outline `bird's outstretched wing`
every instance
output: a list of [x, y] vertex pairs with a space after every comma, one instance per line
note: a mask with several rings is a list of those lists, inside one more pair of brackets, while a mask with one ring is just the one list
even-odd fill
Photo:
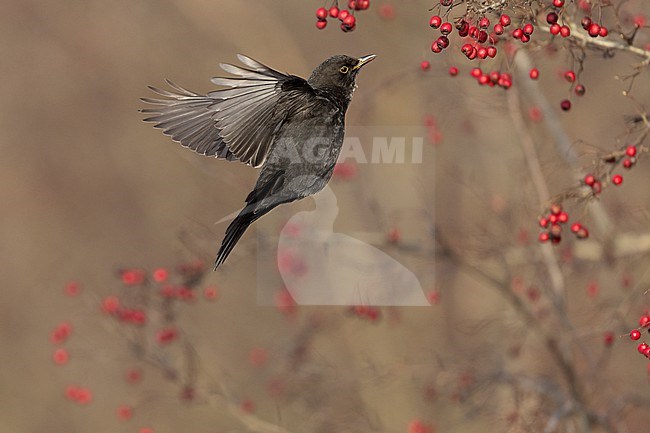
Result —
[[[231, 78], [215, 77], [210, 81], [226, 88], [203, 95], [187, 90], [169, 81], [170, 91], [149, 86], [150, 90], [165, 98], [140, 98], [144, 102], [155, 105], [155, 107], [142, 109], [142, 113], [152, 115], [143, 120], [155, 123], [155, 127], [176, 141], [200, 154], [230, 160], [238, 160], [254, 167], [260, 167], [267, 158], [276, 131], [289, 114], [294, 103], [313, 94], [313, 90], [305, 79], [279, 72], [246, 56], [237, 55], [243, 66], [220, 64], [223, 70], [236, 76]], [[279, 102], [284, 99], [288, 101], [282, 109], [276, 111]]]

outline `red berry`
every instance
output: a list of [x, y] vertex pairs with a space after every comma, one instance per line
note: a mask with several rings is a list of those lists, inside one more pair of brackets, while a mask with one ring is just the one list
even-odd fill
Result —
[[558, 224], [555, 224], [551, 225], [551, 230], [550, 228], [549, 233], [551, 236], [551, 240], [552, 240], [557, 237], [558, 239], [562, 234], [562, 226], [561, 228]]
[[601, 27], [599, 32], [599, 36], [602, 37], [607, 37], [608, 35], [608, 29], [606, 27], [602, 26]]
[[534, 26], [532, 24], [528, 23], [529, 24], [524, 25], [523, 30], [524, 34], [529, 35], [533, 34], [534, 30]]
[[482, 75], [482, 71], [481, 69], [477, 67], [478, 68], [473, 68], [470, 73], [472, 77], [477, 78], [481, 77]]
[[351, 28], [355, 26], [356, 22], [356, 18], [352, 15], [350, 14], [343, 19], [343, 24]]
[[564, 75], [565, 79], [569, 82], [574, 82], [576, 78], [576, 75], [574, 71], [570, 70], [568, 71], [566, 71]]
[[581, 223], [577, 222], [576, 222], [571, 225], [571, 230], [573, 233], [577, 233], [582, 227]]
[[566, 38], [566, 37], [570, 36], [571, 32], [569, 27], [565, 25], [563, 25], [560, 29], [559, 33], [560, 33], [561, 36]]
[[338, 19], [342, 21], [348, 16], [350, 15], [349, 11], [345, 9], [341, 10], [340, 10], [338, 14]]
[[588, 238], [589, 234], [588, 230], [586, 228], [582, 227], [576, 232], [576, 237], [579, 239], [583, 239]]
[[500, 35], [502, 35], [504, 31], [504, 27], [500, 24], [496, 24], [493, 29], [495, 34]]
[[575, 94], [579, 96], [583, 96], [586, 92], [585, 86], [581, 84], [577, 84], [575, 88]]
[[596, 23], [592, 23], [589, 27], [588, 32], [590, 36], [595, 38], [596, 37], [599, 35], [601, 27]]
[[562, 101], [561, 102], [560, 106], [563, 111], [569, 111], [571, 108], [571, 102], [568, 100], [566, 99]]
[[550, 221], [546, 218], [543, 217], [539, 219], [539, 223], [540, 227], [545, 228], [548, 226], [549, 222]]
[[339, 8], [335, 6], [332, 6], [329, 10], [329, 16], [331, 16], [333, 18], [337, 18], [339, 15]]
[[440, 0], [440, 3], [441, 5], [446, 7], [451, 5], [453, 2], [453, 0]]
[[81, 286], [76, 282], [72, 281], [72, 282], [67, 283], [64, 289], [65, 294], [70, 297], [72, 297], [76, 296], [80, 293], [81, 289]]
[[538, 79], [539, 75], [539, 70], [536, 68], [532, 68], [529, 72], [529, 74], [530, 78], [534, 80]]
[[109, 314], [113, 314], [117, 312], [119, 308], [120, 305], [119, 298], [115, 296], [107, 296], [102, 302], [102, 310], [105, 312]]
[[169, 344], [177, 338], [178, 334], [175, 328], [169, 327], [170, 328], [165, 328], [158, 331], [156, 337], [158, 344], [162, 345]]
[[439, 16], [435, 15], [430, 18], [429, 24], [432, 28], [436, 29], [440, 27], [442, 23], [442, 18]]
[[549, 30], [552, 35], [558, 35], [561, 31], [561, 27], [560, 25], [556, 23], [551, 25]]
[[602, 186], [601, 182], [597, 181], [592, 185], [592, 192], [595, 194], [599, 194], [602, 190]]
[[629, 335], [632, 340], [639, 340], [641, 336], [641, 332], [637, 329], [635, 329], [631, 331]]
[[614, 185], [619, 185], [623, 182], [623, 178], [622, 176], [617, 174], [612, 177], [612, 181]]
[[517, 39], [521, 39], [524, 34], [523, 30], [521, 28], [517, 28], [513, 30], [512, 34], [513, 38]]
[[448, 47], [450, 42], [447, 36], [440, 36], [437, 40], [438, 45], [443, 49]]
[[145, 274], [141, 270], [135, 269], [126, 270], [122, 271], [121, 278], [122, 282], [126, 285], [135, 285], [142, 284], [145, 278]]
[[568, 213], [564, 211], [562, 211], [558, 216], [558, 222], [562, 223], [566, 223], [568, 221], [569, 217]]
[[461, 20], [457, 22], [456, 26], [459, 36], [464, 37], [468, 36], [469, 32], [470, 26], [468, 22], [464, 20]]
[[637, 152], [637, 150], [636, 146], [632, 145], [628, 145], [625, 152], [627, 156], [632, 157], [636, 156]]
[[640, 343], [637, 347], [638, 352], [643, 354], [648, 348], [649, 347], [647, 343], [643, 342], [645, 343]]
[[584, 179], [584, 183], [589, 186], [593, 186], [596, 181], [596, 180], [595, 176], [591, 174], [587, 174]]
[[555, 203], [550, 206], [550, 209], [549, 209], [552, 215], [558, 215], [562, 212], [562, 208], [560, 204]]
[[488, 57], [493, 58], [496, 56], [497, 52], [497, 48], [493, 46], [489, 46], [487, 49], [487, 51]]
[[488, 18], [484, 17], [480, 19], [478, 25], [479, 27], [484, 29], [488, 27], [490, 24], [490, 22]]
[[522, 43], [526, 43], [530, 41], [531, 37], [529, 35], [525, 34], [523, 34], [520, 39]]
[[549, 25], [557, 23], [559, 17], [558, 17], [557, 13], [553, 12], [551, 12], [547, 14], [546, 20]]
[[432, 52], [436, 53], [436, 54], [441, 52], [442, 51], [442, 47], [439, 45], [437, 40], [432, 43], [431, 48]]
[[479, 47], [477, 51], [477, 56], [478, 58], [483, 59], [487, 58], [487, 49], [484, 47]]
[[327, 21], [325, 20], [317, 20], [316, 25], [316, 27], [320, 30], [324, 29], [327, 25]]
[[452, 76], [457, 76], [459, 71], [457, 67], [452, 66], [452, 67], [449, 68], [449, 74]]
[[614, 342], [614, 333], [610, 331], [606, 332], [605, 332], [603, 336], [604, 340], [604, 344], [607, 346], [611, 346]]
[[57, 348], [53, 353], [53, 360], [56, 364], [61, 365], [65, 364], [67, 363], [69, 359], [69, 355], [67, 350], [63, 348]]
[[153, 280], [157, 282], [163, 282], [167, 280], [169, 275], [169, 272], [164, 268], [158, 268], [153, 271], [152, 276]]
[[642, 316], [641, 317], [639, 320], [639, 326], [642, 327], [648, 326], [650, 323], [650, 315], [646, 314]]
[[127, 421], [131, 419], [133, 415], [133, 411], [131, 407], [126, 405], [120, 405], [117, 409], [117, 416], [120, 420]]
[[564, 0], [553, 0], [553, 5], [558, 8], [560, 8], [564, 6]]
[[205, 299], [209, 301], [213, 301], [217, 298], [218, 294], [218, 289], [215, 287], [206, 287], [203, 291], [203, 295]]
[[584, 30], [589, 30], [590, 25], [591, 27], [592, 22], [591, 18], [587, 16], [586, 16], [582, 18], [581, 22], [581, 26], [582, 26]]
[[142, 378], [142, 372], [140, 369], [136, 368], [130, 368], [125, 374], [125, 379], [128, 383], [133, 384], [140, 382]]
[[92, 391], [86, 388], [79, 388], [77, 391], [76, 401], [80, 404], [84, 404], [82, 405], [88, 404], [92, 401], [93, 397]]
[[540, 242], [546, 242], [548, 241], [550, 237], [548, 232], [544, 232], [540, 233], [538, 238]]
[[453, 28], [451, 23], [447, 22], [444, 23], [440, 25], [440, 31], [443, 35], [447, 35], [451, 32]]
[[499, 21], [502, 26], [506, 27], [511, 24], [511, 19], [508, 15], [504, 14], [500, 16], [500, 21]]
[[630, 169], [634, 164], [634, 157], [633, 159], [627, 158], [625, 158], [622, 164], [625, 169]]
[[317, 18], [321, 20], [326, 19], [328, 15], [328, 10], [323, 7], [317, 9], [316, 14]]

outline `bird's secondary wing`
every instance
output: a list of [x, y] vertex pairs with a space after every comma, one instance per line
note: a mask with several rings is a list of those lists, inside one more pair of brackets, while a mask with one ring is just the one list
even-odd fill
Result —
[[[143, 120], [156, 123], [155, 127], [160, 129], [174, 140], [200, 154], [233, 160], [237, 159], [246, 164], [256, 167], [262, 166], [268, 155], [275, 133], [286, 116], [286, 112], [280, 113], [277, 109], [279, 100], [296, 101], [312, 93], [312, 89], [305, 79], [279, 72], [246, 56], [237, 55], [243, 66], [224, 64], [220, 65], [223, 70], [236, 76], [229, 78], [216, 77], [210, 81], [226, 88], [203, 95], [192, 92], [167, 80], [171, 91], [150, 87], [150, 89], [166, 99], [141, 98], [143, 102], [155, 105], [155, 107], [142, 109], [141, 112], [153, 115]], [[291, 104], [281, 110], [291, 110]]]

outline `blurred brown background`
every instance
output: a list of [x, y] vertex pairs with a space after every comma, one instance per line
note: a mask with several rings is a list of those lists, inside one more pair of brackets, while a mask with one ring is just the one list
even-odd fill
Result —
[[[444, 137], [438, 149], [427, 143], [422, 165], [360, 166], [353, 181], [333, 181], [340, 209], [337, 227], [340, 231], [371, 233], [376, 240], [397, 226], [407, 246], [428, 238], [433, 217], [460, 246], [484, 253], [505, 242], [515, 243], [520, 229], [536, 237], [535, 219], [541, 208], [528, 179], [502, 91], [480, 88], [466, 76], [451, 80], [445, 73], [452, 56], [434, 58], [428, 49], [433, 36], [427, 25], [429, 3], [412, 1], [378, 2], [358, 16], [358, 30], [344, 35], [332, 21], [324, 32], [314, 29], [317, 1], [123, 1], [0, 1], [0, 200], [2, 204], [0, 250], [3, 297], [0, 309], [0, 430], [6, 432], [137, 432], [140, 426], [152, 425], [157, 433], [245, 431], [241, 419], [228, 409], [225, 398], [208, 395], [197, 404], [179, 403], [176, 388], [164, 385], [155, 373], [142, 388], [128, 388], [119, 380], [130, 359], [120, 334], [97, 317], [97, 301], [116, 290], [116, 268], [168, 266], [196, 257], [212, 260], [226, 225], [214, 222], [239, 208], [254, 181], [257, 171], [237, 164], [199, 158], [141, 122], [139, 96], [149, 96], [146, 84], [161, 85], [165, 77], [199, 93], [211, 90], [210, 77], [219, 74], [218, 62], [233, 62], [241, 52], [280, 70], [306, 77], [324, 58], [337, 53], [379, 55], [359, 76], [359, 86], [347, 117], [348, 125], [400, 125], [423, 128], [424, 115], [434, 114]], [[439, 307], [395, 310], [378, 325], [347, 319], [342, 308], [301, 308], [298, 323], [285, 320], [274, 308], [256, 305], [256, 259], [244, 243], [225, 268], [205, 281], [221, 287], [218, 303], [198, 305], [178, 319], [200, 356], [198, 387], [209, 391], [222, 373], [236, 401], [250, 398], [256, 402], [256, 416], [295, 431], [407, 431], [407, 422], [418, 417], [444, 431], [502, 431], [504, 419], [513, 410], [506, 398], [481, 407], [426, 401], [421, 391], [433, 382], [446, 403], [460, 370], [478, 372], [481, 365], [514, 365], [515, 370], [553, 373], [553, 364], [531, 353], [511, 360], [507, 354], [510, 343], [535, 344], [509, 307], [479, 279], [468, 278], [426, 256], [403, 256], [427, 290], [441, 290], [443, 302]], [[588, 165], [596, 148], [611, 149], [625, 127], [621, 114], [634, 114], [634, 105], [621, 96], [621, 83], [612, 80], [612, 64], [629, 73], [630, 57], [617, 60], [590, 59], [583, 78], [589, 93], [562, 121], [570, 138], [585, 140], [575, 148]], [[594, 324], [605, 307], [618, 304], [621, 274], [631, 275], [636, 287], [648, 282], [644, 255], [620, 264], [585, 263], [567, 273], [567, 285], [574, 290], [577, 327], [592, 325], [590, 344], [599, 345], [602, 331], [626, 332], [617, 322]], [[647, 231], [648, 177], [645, 165], [626, 176], [624, 193], [606, 195], [603, 201], [616, 226], [628, 231]], [[613, 397], [637, 386], [647, 391], [645, 365], [632, 346], [622, 344], [604, 373]], [[551, 191], [556, 194], [573, 182], [573, 170], [558, 156], [542, 126], [532, 126]], [[53, 367], [48, 332], [62, 320], [74, 322], [76, 339], [72, 345], [70, 366]], [[314, 314], [326, 324], [310, 341], [310, 368], [294, 368], [286, 360]], [[548, 79], [543, 91], [552, 103], [566, 94], [566, 85], [553, 77], [567, 57], [531, 53]], [[63, 391], [68, 383], [84, 383], [96, 390], [93, 404], [81, 408], [64, 400]], [[272, 233], [283, 219], [314, 204], [307, 200], [278, 211], [259, 227]], [[268, 349], [270, 368], [260, 372], [247, 362], [251, 347]], [[275, 376], [285, 378], [289, 396], [272, 400], [264, 387]], [[601, 281], [604, 306], [584, 299], [584, 287], [591, 278]], [[629, 411], [630, 431], [638, 432], [650, 421], [647, 408]], [[136, 406], [135, 420], [124, 424], [114, 416], [118, 403]], [[83, 285], [83, 300], [65, 298], [62, 287], [71, 279]], [[510, 270], [532, 282], [538, 274], [524, 258]], [[635, 85], [636, 99], [646, 101], [650, 90], [645, 75]], [[638, 298], [625, 312], [632, 327], [644, 301]], [[395, 6], [395, 20], [385, 20], [376, 12], [382, 3]], [[433, 62], [433, 70], [422, 74], [418, 63], [425, 58]]]

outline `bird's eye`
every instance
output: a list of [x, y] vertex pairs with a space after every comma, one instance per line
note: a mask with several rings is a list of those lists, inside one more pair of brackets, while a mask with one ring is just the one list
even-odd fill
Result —
[[341, 73], [346, 74], [349, 72], [349, 67], [347, 66], [342, 66], [339, 70]]

